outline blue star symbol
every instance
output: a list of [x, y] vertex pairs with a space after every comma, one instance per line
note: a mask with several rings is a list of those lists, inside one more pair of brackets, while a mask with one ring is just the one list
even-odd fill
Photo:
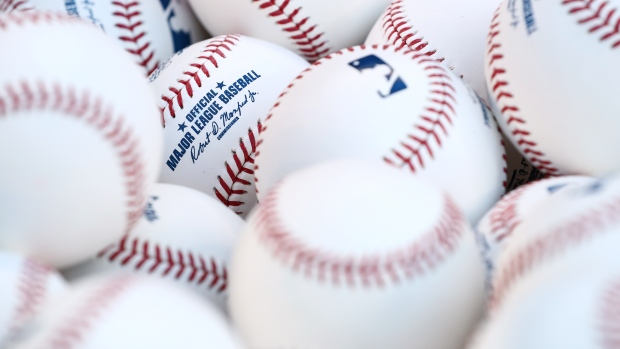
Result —
[[181, 123], [183, 124], [178, 124], [178, 131], [184, 132], [184, 131], [187, 126], [186, 127], [185, 122]]
[[222, 82], [224, 81], [217, 83], [217, 89], [218, 87], [221, 91], [225, 85], [226, 87], [226, 85]]

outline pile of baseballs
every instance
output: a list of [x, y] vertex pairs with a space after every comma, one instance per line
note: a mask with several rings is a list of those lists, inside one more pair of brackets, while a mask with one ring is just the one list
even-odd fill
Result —
[[617, 348], [620, 341], [620, 139], [620, 102], [615, 93], [620, 77], [620, 0], [434, 0], [0, 0], [0, 349], [190, 348], [307, 349], [484, 349]]

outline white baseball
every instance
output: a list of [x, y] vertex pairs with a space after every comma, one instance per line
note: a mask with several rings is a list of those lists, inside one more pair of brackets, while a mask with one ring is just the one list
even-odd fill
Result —
[[87, 275], [107, 271], [118, 270], [156, 276], [171, 280], [185, 286], [224, 309], [228, 288], [228, 265], [233, 246], [243, 227], [243, 220], [228, 209], [215, 199], [193, 189], [169, 184], [156, 184], [151, 190], [143, 216], [131, 233], [100, 252], [96, 258], [63, 272], [70, 281]]
[[504, 151], [496, 124], [473, 90], [467, 88], [461, 80], [438, 62], [405, 47], [385, 46], [358, 46], [343, 50], [321, 59], [297, 77], [276, 102], [263, 126], [256, 156], [255, 174], [259, 201], [265, 192], [287, 174], [305, 166], [331, 159], [354, 157], [382, 159], [410, 174], [424, 178], [448, 192], [465, 212], [471, 223], [475, 223], [504, 193]]
[[530, 213], [535, 212], [538, 208], [546, 203], [547, 199], [556, 193], [567, 188], [589, 184], [593, 182], [594, 178], [582, 176], [564, 176], [542, 179], [525, 185], [503, 196], [483, 217], [476, 225], [476, 230], [481, 236], [481, 246], [488, 264], [488, 281], [490, 282], [497, 261], [502, 252], [510, 242], [512, 233]]
[[408, 47], [433, 58], [439, 59], [455, 73], [469, 83], [480, 97], [487, 98], [487, 94], [484, 76], [484, 51], [487, 38], [489, 23], [500, 0], [479, 0], [473, 1], [447, 0], [434, 1], [414, 0], [393, 0], [375, 24], [366, 39], [365, 44], [389, 44]]
[[484, 271], [472, 230], [460, 210], [449, 197], [431, 185], [378, 161], [341, 160], [309, 167], [289, 175], [270, 191], [251, 216], [234, 250], [230, 272], [230, 309], [232, 317], [251, 348], [429, 348], [459, 348], [482, 315], [484, 294]]
[[126, 54], [114, 41], [85, 21], [62, 14], [45, 12], [6, 15], [0, 17], [0, 41], [4, 47], [20, 48], [3, 51], [0, 69], [0, 147], [0, 162], [5, 170], [0, 171], [0, 248], [22, 253], [59, 268], [83, 261], [129, 231], [141, 216], [147, 191], [159, 174], [158, 160], [161, 156], [162, 137], [155, 100], [141, 70], [127, 58]]
[[296, 52], [310, 61], [314, 61], [332, 52], [351, 46], [361, 44], [377, 18], [391, 0], [357, 0], [353, 3], [343, 0], [189, 0], [197, 16], [212, 35], [238, 33], [270, 41]]
[[18, 349], [45, 348], [62, 348], [85, 349], [112, 348], [124, 349], [147, 348], [157, 349], [172, 348], [207, 348], [236, 349], [240, 348], [237, 338], [224, 316], [219, 310], [199, 297], [167, 281], [125, 274], [119, 274], [86, 278], [73, 285], [70, 291], [66, 293], [37, 317], [33, 325], [37, 330], [13, 348]]
[[513, 301], [513, 296], [529, 284], [535, 284], [551, 277], [562, 270], [580, 270], [586, 261], [604, 261], [610, 265], [620, 266], [617, 257], [617, 247], [620, 242], [620, 176], [604, 180], [592, 181], [591, 183], [568, 187], [547, 198], [544, 203], [528, 214], [512, 232], [509, 242], [503, 250], [497, 261], [489, 307], [493, 314], [501, 310], [504, 304]]
[[7, 12], [31, 10], [48, 11], [57, 11], [82, 18], [89, 21], [112, 37], [129, 53], [134, 61], [142, 67], [147, 75], [153, 72], [159, 65], [176, 52], [196, 42], [206, 39], [207, 35], [198, 20], [194, 15], [187, 0], [144, 0], [140, 1], [130, 0], [0, 0], [0, 12]]
[[24, 326], [53, 300], [67, 290], [66, 282], [59, 273], [36, 261], [13, 253], [0, 252], [0, 299], [0, 347], [7, 347], [17, 337]]
[[295, 54], [272, 43], [240, 35], [225, 35], [195, 44], [173, 57], [151, 76], [152, 88], [158, 96], [165, 136], [164, 154], [160, 161], [162, 182], [177, 184], [193, 188], [215, 197], [243, 217], [256, 203], [253, 173], [254, 157], [261, 120], [265, 119], [269, 110], [281, 92], [295, 76], [308, 66], [307, 62]]
[[501, 4], [492, 21], [485, 57], [485, 72], [492, 105], [504, 132], [524, 155], [541, 171], [550, 174], [606, 175], [620, 169], [620, 157], [616, 156], [616, 150], [620, 148], [620, 140], [617, 136], [620, 126], [620, 100], [616, 98], [615, 87], [620, 78], [620, 70], [615, 68], [620, 54], [620, 37], [617, 24], [620, 20], [619, 1], [585, 0], [542, 1], [520, 0], [505, 0]]
[[618, 342], [618, 330], [620, 323], [618, 316], [620, 309], [620, 269], [617, 264], [610, 266], [605, 263], [583, 260], [580, 268], [558, 272], [535, 284], [530, 284], [528, 289], [521, 290], [501, 312], [490, 318], [472, 339], [468, 349], [544, 349], [555, 348], [606, 349], [615, 348]]

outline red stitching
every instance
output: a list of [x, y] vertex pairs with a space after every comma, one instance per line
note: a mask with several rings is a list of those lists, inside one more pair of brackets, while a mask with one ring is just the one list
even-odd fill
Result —
[[[421, 138], [410, 134], [407, 139], [400, 143], [401, 150], [392, 149], [392, 159], [385, 156], [383, 160], [395, 166], [406, 166], [415, 172], [415, 162], [424, 167], [422, 155], [428, 153], [433, 159], [432, 139], [440, 146], [442, 137], [439, 129], [447, 136], [446, 122], [452, 125], [452, 118], [456, 115], [452, 104], [456, 100], [453, 94], [455, 90], [445, 69], [439, 65], [437, 60], [426, 58], [426, 53], [421, 53], [404, 46], [397, 47], [390, 45], [370, 45], [372, 49], [392, 50], [397, 53], [401, 51], [405, 55], [409, 55], [412, 60], [419, 59], [419, 63], [424, 65], [432, 86], [428, 105], [424, 108], [425, 112], [421, 116], [422, 122], [413, 126], [416, 130], [424, 132], [426, 137]], [[334, 56], [342, 55], [346, 52], [354, 52], [358, 50], [366, 50], [369, 46], [362, 45], [343, 49], [328, 55], [317, 61], [300, 73], [283, 91], [279, 96], [259, 131], [261, 135], [268, 129], [268, 122], [272, 117], [274, 112], [280, 104], [282, 98], [295, 86], [295, 82], [301, 79], [316, 66], [321, 65], [322, 61], [331, 60]], [[255, 160], [259, 157], [263, 136], [257, 141], [257, 150], [255, 154]], [[260, 166], [254, 165], [254, 173], [258, 170]], [[255, 175], [254, 179], [257, 184], [259, 180]]]
[[[327, 54], [331, 48], [326, 47], [328, 41], [323, 39], [324, 33], [314, 34], [318, 26], [317, 24], [312, 25], [308, 24], [310, 17], [299, 14], [303, 8], [299, 6], [287, 12], [287, 8], [292, 0], [284, 0], [278, 5], [275, 0], [252, 0], [253, 3], [259, 3], [259, 9], [270, 11], [267, 16], [276, 18], [276, 24], [282, 26], [282, 30], [291, 35], [289, 38], [293, 40], [301, 54], [309, 61], [315, 61]], [[304, 17], [300, 20], [299, 21], [299, 17]]]
[[302, 273], [304, 277], [322, 282], [330, 282], [337, 286], [345, 283], [349, 287], [383, 287], [390, 283], [397, 284], [407, 280], [411, 281], [424, 275], [439, 266], [456, 248], [459, 240], [463, 234], [464, 216], [449, 197], [445, 196], [441, 215], [436, 224], [421, 238], [400, 249], [384, 254], [365, 255], [361, 258], [337, 255], [308, 245], [285, 227], [277, 212], [276, 204], [280, 187], [276, 187], [268, 195], [263, 204], [259, 208], [256, 219], [256, 228], [260, 240], [280, 262], [298, 272]]
[[[239, 156], [239, 152], [233, 149], [232, 154], [234, 164], [232, 167], [227, 160], [225, 164], [227, 176], [224, 177], [218, 176], [218, 185], [213, 188], [216, 196], [223, 204], [236, 210], [245, 203], [242, 198], [252, 187], [252, 183], [242, 177], [244, 174], [254, 176], [254, 154], [256, 150], [257, 140], [253, 130], [250, 128], [248, 131], [248, 138], [247, 143], [241, 136], [239, 140], [239, 148], [241, 151], [241, 156]], [[240, 211], [235, 212], [240, 215], [245, 212]], [[258, 129], [262, 128], [259, 120]]]
[[513, 102], [513, 94], [506, 89], [509, 85], [508, 80], [503, 80], [503, 77], [506, 73], [506, 69], [498, 66], [504, 56], [501, 52], [502, 45], [498, 39], [500, 32], [499, 28], [500, 24], [498, 8], [491, 23], [490, 31], [488, 36], [487, 55], [489, 58], [488, 64], [491, 71], [490, 84], [490, 92], [494, 97], [500, 111], [507, 120], [506, 122], [516, 140], [516, 146], [520, 148], [522, 153], [527, 156], [531, 163], [541, 171], [547, 173], [547, 175], [554, 176], [559, 174], [552, 162], [545, 158], [545, 154], [537, 148], [538, 144], [529, 138], [530, 132], [526, 130], [526, 121], [519, 116], [519, 108], [515, 105], [509, 103]]
[[518, 188], [505, 195], [490, 212], [489, 219], [491, 230], [490, 232], [494, 237], [497, 244], [512, 234], [513, 230], [522, 222], [516, 211], [517, 203], [521, 198], [525, 192], [534, 182]]
[[[1, 2], [0, 3], [0, 13], [11, 13], [15, 11], [29, 11], [35, 9], [28, 2], [28, 0], [6, 0]], [[29, 8], [24, 6], [29, 5]]]
[[117, 243], [100, 252], [97, 256], [125, 268], [131, 262], [135, 263], [134, 269], [151, 274], [158, 273], [162, 278], [170, 275], [176, 267], [173, 278], [180, 281], [185, 271], [190, 273], [184, 279], [190, 283], [195, 282], [198, 286], [208, 282], [207, 287], [221, 293], [227, 289], [228, 274], [226, 266], [218, 264], [214, 258], [179, 250], [174, 251], [171, 247], [165, 247], [147, 240], [141, 240], [137, 237], [131, 237], [126, 235]]
[[40, 24], [41, 22], [50, 23], [70, 23], [90, 26], [90, 24], [80, 18], [68, 16], [68, 15], [58, 12], [43, 12], [33, 11], [31, 12], [14, 12], [1, 16], [0, 21], [0, 29], [4, 30], [8, 30], [11, 25], [22, 26], [28, 24]]
[[104, 105], [100, 98], [93, 99], [87, 90], [76, 92], [74, 88], [55, 84], [48, 86], [41, 81], [35, 84], [23, 81], [16, 85], [6, 84], [4, 93], [0, 92], [0, 119], [12, 116], [15, 112], [34, 110], [51, 110], [63, 113], [64, 115], [81, 121], [99, 131], [106, 141], [112, 145], [118, 156], [125, 180], [125, 189], [127, 197], [127, 224], [124, 232], [129, 232], [141, 216], [145, 198], [144, 189], [144, 181], [145, 177], [143, 161], [137, 149], [138, 142], [130, 128], [124, 125], [124, 119], [121, 115], [114, 116], [111, 106]]
[[406, 167], [413, 172], [416, 172], [417, 168], [424, 168], [425, 165], [423, 155], [428, 154], [432, 160], [434, 158], [433, 147], [434, 142], [438, 148], [442, 148], [442, 137], [448, 137], [448, 131], [447, 126], [452, 124], [454, 119], [457, 115], [453, 105], [456, 103], [455, 90], [451, 83], [451, 79], [443, 67], [437, 64], [432, 64], [433, 61], [428, 60], [429, 64], [424, 68], [427, 71], [431, 86], [431, 95], [428, 99], [430, 104], [425, 107], [419, 122], [413, 125], [415, 131], [420, 131], [425, 135], [421, 136], [412, 133], [407, 135], [407, 138], [400, 142], [400, 148], [393, 148], [391, 154], [383, 158], [386, 162], [397, 167]]
[[11, 341], [12, 337], [38, 310], [47, 296], [47, 283], [48, 279], [52, 273], [51, 269], [30, 259], [25, 259], [21, 269], [18, 287], [18, 302], [10, 322], [7, 340]]
[[184, 108], [183, 95], [184, 90], [190, 98], [193, 97], [193, 90], [192, 83], [196, 85], [198, 88], [202, 86], [202, 81], [199, 72], [208, 78], [211, 76], [209, 71], [206, 66], [207, 62], [211, 64], [214, 68], [218, 68], [218, 56], [223, 59], [226, 58], [225, 51], [231, 52], [232, 48], [241, 37], [238, 35], [226, 35], [210, 39], [201, 54], [192, 62], [188, 64], [191, 69], [182, 73], [189, 78], [184, 79], [177, 79], [178, 85], [167, 87], [172, 94], [166, 95], [162, 95], [161, 98], [166, 104], [161, 109], [161, 114], [162, 126], [165, 127], [165, 123], [164, 114], [167, 109], [172, 118], [176, 118], [175, 106], [178, 106], [181, 110]]
[[506, 294], [517, 281], [545, 262], [566, 253], [573, 247], [584, 244], [600, 235], [605, 233], [607, 227], [617, 224], [620, 220], [620, 197], [616, 197], [594, 209], [587, 211], [565, 224], [561, 225], [523, 247], [516, 255], [509, 260], [496, 278], [496, 286], [489, 303], [491, 309], [498, 309]]
[[[387, 8], [384, 13], [383, 20], [383, 29], [389, 43], [400, 47], [407, 46], [415, 51], [420, 51], [428, 46], [428, 41], [424, 41], [424, 37], [419, 35], [418, 31], [413, 29], [413, 27], [404, 14], [404, 5], [402, 0], [394, 0]], [[432, 50], [425, 53], [426, 56], [433, 56], [436, 52], [436, 50]], [[443, 61], [445, 59], [440, 57], [439, 61]]]
[[85, 301], [69, 319], [64, 321], [52, 334], [49, 342], [51, 347], [55, 348], [72, 349], [85, 339], [86, 332], [92, 329], [96, 320], [103, 316], [104, 310], [114, 304], [117, 298], [132, 285], [135, 279], [127, 275], [121, 275], [108, 280], [93, 291]]
[[599, 330], [602, 335], [602, 343], [604, 349], [616, 349], [620, 348], [620, 279], [616, 277], [610, 285], [605, 290], [599, 306], [600, 317]]
[[588, 32], [594, 34], [600, 34], [599, 40], [602, 42], [606, 41], [610, 41], [612, 50], [620, 46], [620, 18], [616, 14], [617, 9], [611, 5], [609, 1], [593, 0], [563, 0], [561, 4], [569, 7], [568, 13], [572, 15], [583, 15], [584, 17], [580, 18], [577, 23], [588, 26]]
[[136, 7], [141, 4], [137, 1], [133, 1], [129, 2], [121, 0], [119, 1], [111, 1], [112, 5], [116, 7], [116, 10], [112, 12], [112, 16], [116, 18], [115, 28], [116, 27], [127, 32], [126, 34], [118, 36], [118, 39], [130, 46], [125, 49], [138, 60], [139, 65], [146, 69], [147, 76], [157, 69], [159, 62], [153, 60], [155, 53], [150, 41], [141, 40], [147, 35], [142, 26], [144, 21], [134, 18], [141, 16], [141, 12]]

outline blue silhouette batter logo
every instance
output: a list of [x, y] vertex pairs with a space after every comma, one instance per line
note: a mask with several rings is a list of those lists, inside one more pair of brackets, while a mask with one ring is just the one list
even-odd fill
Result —
[[369, 71], [375, 74], [381, 74], [385, 79], [384, 86], [377, 91], [382, 98], [386, 98], [398, 92], [407, 88], [407, 86], [401, 78], [395, 74], [394, 69], [388, 64], [380, 58], [373, 54], [366, 56], [358, 59], [349, 63], [348, 64], [362, 73]]

